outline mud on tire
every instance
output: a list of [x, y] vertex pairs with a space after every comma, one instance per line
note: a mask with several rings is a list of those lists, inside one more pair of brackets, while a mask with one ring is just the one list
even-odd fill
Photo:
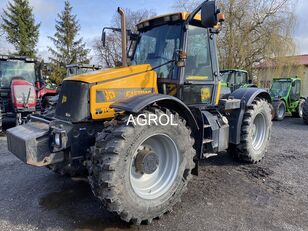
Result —
[[286, 110], [286, 105], [284, 101], [280, 100], [278, 101], [274, 101], [273, 104], [274, 109], [275, 113], [274, 120], [281, 121], [285, 118]]
[[[186, 189], [187, 184], [191, 176], [191, 171], [195, 166], [193, 159], [196, 153], [193, 147], [194, 141], [191, 135], [190, 129], [186, 127], [185, 122], [178, 114], [174, 114], [174, 120], [179, 126], [146, 125], [145, 126], [126, 124], [127, 117], [113, 123], [102, 132], [97, 135], [96, 140], [96, 144], [93, 150], [92, 159], [89, 168], [89, 181], [93, 192], [103, 203], [108, 210], [117, 214], [127, 222], [132, 222], [136, 224], [145, 223], [149, 223], [155, 218], [160, 217], [165, 213], [171, 210], [172, 206], [179, 201], [181, 196]], [[166, 167], [166, 174], [171, 171], [173, 165], [176, 161], [167, 157], [175, 155], [170, 152], [161, 152], [165, 155], [160, 156], [158, 168], [150, 175], [145, 175], [135, 176], [137, 167], [137, 160], [141, 146], [141, 150], [149, 148], [157, 152], [157, 146], [154, 145], [158, 138], [162, 138], [158, 145], [165, 151], [168, 146], [163, 139], [164, 136], [169, 137], [174, 144], [178, 151], [178, 164], [174, 176], [173, 181], [169, 181], [167, 175], [162, 174], [160, 179], [165, 179], [167, 191], [160, 194], [159, 193], [164, 187], [160, 188], [158, 187], [163, 181], [157, 180], [156, 184], [152, 184], [148, 181], [138, 184], [138, 179], [146, 176], [155, 179], [155, 173], [161, 174], [160, 172]], [[151, 108], [141, 113], [146, 115], [155, 114], [158, 116], [164, 113], [171, 115], [170, 111], [166, 110]], [[143, 191], [143, 186], [147, 185], [148, 188]], [[158, 185], [156, 189], [153, 185]], [[170, 186], [167, 182], [171, 182]]]
[[248, 107], [245, 113], [242, 125], [241, 132], [241, 143], [238, 145], [231, 145], [228, 151], [238, 160], [242, 162], [251, 163], [256, 163], [260, 161], [264, 158], [266, 152], [266, 148], [269, 142], [271, 135], [272, 122], [271, 120], [272, 116], [270, 107], [267, 101], [263, 99], [257, 99], [253, 101], [252, 105]]

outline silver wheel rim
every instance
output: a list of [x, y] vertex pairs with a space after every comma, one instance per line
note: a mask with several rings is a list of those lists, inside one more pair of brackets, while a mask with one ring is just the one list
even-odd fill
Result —
[[278, 109], [278, 118], [282, 118], [284, 116], [285, 112], [285, 108], [283, 104], [281, 104]]
[[[160, 197], [168, 191], [172, 186], [176, 178], [178, 172], [179, 164], [180, 159], [178, 149], [174, 141], [168, 136], [164, 134], [156, 134], [149, 137], [143, 140], [135, 152], [133, 160], [130, 169], [130, 182], [133, 189], [136, 194], [143, 199], [151, 200], [156, 199]], [[145, 149], [149, 149], [154, 152], [158, 156], [159, 162], [156, 170], [151, 174], [147, 174], [138, 172], [136, 168], [134, 159], [137, 157], [138, 151]]]
[[263, 145], [265, 141], [266, 137], [266, 121], [265, 116], [261, 113], [255, 117], [253, 124], [252, 135], [252, 145], [255, 150], [259, 150]]
[[301, 102], [299, 106], [299, 110], [298, 114], [299, 112], [299, 117], [302, 118], [303, 116], [303, 108], [304, 104], [302, 103]]

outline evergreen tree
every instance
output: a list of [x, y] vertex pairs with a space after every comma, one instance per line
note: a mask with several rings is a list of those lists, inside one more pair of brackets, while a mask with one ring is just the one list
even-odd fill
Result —
[[76, 16], [72, 14], [72, 7], [69, 1], [65, 1], [65, 7], [61, 14], [58, 14], [58, 18], [56, 21], [56, 32], [53, 37], [49, 37], [54, 44], [54, 48], [48, 47], [48, 49], [51, 54], [50, 60], [53, 64], [53, 72], [51, 76], [52, 81], [57, 82], [61, 81], [65, 76], [65, 65], [77, 63], [80, 64], [89, 63], [88, 54], [90, 50], [86, 48], [86, 44], [84, 43], [82, 38], [77, 38], [80, 27], [79, 23]]
[[34, 57], [36, 53], [35, 48], [38, 42], [39, 35], [39, 31], [40, 23], [36, 24], [33, 14], [33, 10], [30, 6], [28, 0], [13, 0], [8, 3], [7, 9], [3, 11], [1, 27], [5, 33], [7, 41], [13, 45], [17, 51], [17, 55]]

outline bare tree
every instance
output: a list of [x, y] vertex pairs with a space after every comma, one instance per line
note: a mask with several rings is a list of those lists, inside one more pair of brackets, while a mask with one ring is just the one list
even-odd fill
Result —
[[[115, 32], [111, 32], [107, 34], [106, 42], [106, 46], [104, 47], [100, 39], [95, 39], [94, 41], [93, 48], [95, 55], [97, 59], [100, 64], [106, 67], [113, 67], [121, 65], [121, 38], [120, 33]], [[134, 11], [129, 9], [125, 9], [126, 13], [127, 28], [133, 31], [137, 31], [135, 27], [140, 21], [153, 17], [157, 14], [152, 10], [143, 9]], [[116, 28], [120, 28], [121, 24], [119, 15], [116, 12], [111, 22], [111, 26]]]
[[[221, 9], [225, 14], [226, 20], [222, 31], [218, 37], [218, 50], [220, 58], [220, 63], [222, 68], [244, 68], [251, 71], [253, 67], [257, 65], [261, 62], [270, 58], [291, 55], [295, 49], [293, 34], [296, 22], [296, 18], [293, 9], [294, 1], [288, 0], [221, 0], [218, 2]], [[190, 10], [203, 1], [190, 0], [176, 0], [175, 7], [181, 10]]]

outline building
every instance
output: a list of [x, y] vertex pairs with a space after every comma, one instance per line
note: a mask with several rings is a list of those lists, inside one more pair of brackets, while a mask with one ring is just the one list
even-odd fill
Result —
[[262, 63], [256, 67], [255, 72], [257, 75], [258, 82], [258, 86], [262, 88], [270, 88], [272, 83], [272, 79], [276, 77], [291, 77], [298, 76], [302, 81], [302, 96], [308, 97], [308, 54], [306, 55], [290, 56], [277, 59], [273, 59]]

